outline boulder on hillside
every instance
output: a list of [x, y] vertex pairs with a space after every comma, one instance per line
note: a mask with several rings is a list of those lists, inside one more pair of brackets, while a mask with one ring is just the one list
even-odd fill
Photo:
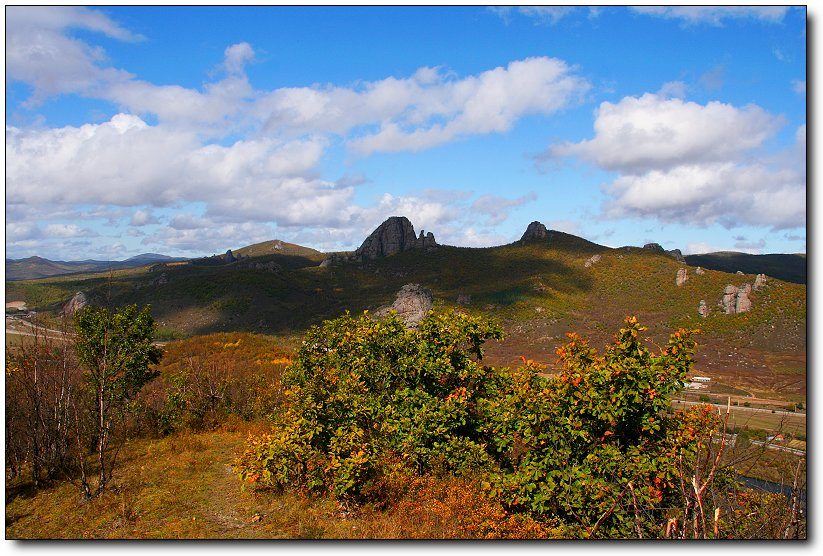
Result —
[[758, 274], [756, 277], [753, 287], [754, 291], [758, 291], [764, 286], [766, 282], [766, 278], [765, 274]]
[[705, 270], [698, 266], [694, 272], [697, 275], [701, 275], [705, 274]]
[[433, 304], [433, 296], [432, 291], [419, 284], [405, 284], [399, 291], [394, 302], [391, 306], [378, 309], [374, 314], [378, 317], [386, 316], [392, 310], [396, 311], [399, 317], [408, 328], [417, 328], [420, 322], [431, 309]]
[[753, 305], [748, 296], [752, 290], [752, 285], [747, 283], [739, 288], [732, 285], [727, 285], [722, 298], [720, 304], [726, 314], [737, 314], [750, 311]]
[[724, 293], [720, 303], [723, 309], [726, 314], [734, 314], [736, 310], [736, 299], [738, 291], [738, 288], [732, 285], [727, 285], [724, 290]]
[[677, 271], [676, 280], [676, 285], [679, 287], [683, 285], [688, 279], [688, 274], [686, 268], [681, 268]]
[[698, 314], [702, 317], [706, 318], [709, 314], [709, 309], [707, 304], [705, 300], [700, 300], [698, 307]]
[[434, 236], [431, 232], [424, 236], [422, 230], [419, 239], [415, 234], [414, 228], [408, 218], [393, 216], [385, 221], [372, 232], [355, 252], [355, 257], [373, 259], [392, 255], [404, 251], [417, 248], [436, 248], [437, 244]]
[[584, 264], [585, 268], [589, 268], [593, 265], [600, 261], [602, 257], [598, 254], [594, 255], [586, 260]]
[[521, 238], [520, 242], [543, 240], [548, 240], [549, 234], [545, 225], [538, 221], [533, 221], [528, 226]]
[[82, 309], [88, 305], [88, 301], [86, 295], [81, 291], [79, 291], [67, 302], [63, 306], [61, 314], [71, 318], [77, 311]]

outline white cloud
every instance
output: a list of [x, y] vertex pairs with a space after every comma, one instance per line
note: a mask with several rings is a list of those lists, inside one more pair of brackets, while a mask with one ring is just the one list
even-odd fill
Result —
[[793, 170], [772, 170], [760, 165], [736, 165], [732, 163], [681, 165], [667, 171], [653, 170], [638, 176], [628, 175], [619, 177], [605, 190], [615, 199], [606, 204], [606, 215], [618, 218], [628, 216], [654, 217], [662, 220], [707, 226], [716, 222], [729, 228], [744, 224], [779, 228], [792, 228], [805, 225], [805, 181]]
[[792, 90], [796, 93], [802, 95], [806, 95], [806, 80], [794, 80], [791, 82], [792, 86]]
[[106, 123], [44, 130], [23, 130], [11, 127], [6, 130], [7, 184], [8, 202], [15, 204], [86, 204], [91, 201], [103, 204], [125, 206], [169, 206], [177, 202], [203, 201], [210, 204], [212, 211], [219, 213], [223, 210], [237, 218], [266, 215], [271, 219], [284, 218], [293, 223], [300, 221], [296, 215], [313, 213], [312, 222], [327, 213], [307, 205], [312, 198], [333, 210], [329, 197], [336, 201], [345, 200], [350, 193], [350, 188], [336, 189], [334, 185], [304, 177], [314, 170], [323, 152], [322, 140], [304, 139], [288, 142], [265, 138], [236, 142], [230, 146], [202, 145], [194, 133], [148, 125], [136, 116], [118, 114]]
[[717, 6], [636, 6], [631, 8], [638, 13], [646, 15], [679, 20], [685, 25], [707, 24], [714, 26], [721, 26], [729, 20], [753, 20], [770, 23], [778, 23], [782, 21], [789, 9], [789, 6], [727, 6], [723, 7]]
[[131, 218], [130, 223], [131, 226], [144, 226], [152, 224], [158, 224], [159, 222], [158, 218], [151, 213], [151, 211], [138, 210], [134, 212]]
[[97, 237], [98, 233], [86, 228], [81, 228], [75, 224], [49, 224], [44, 229], [43, 234], [45, 237], [54, 238], [66, 238], [89, 237]]
[[676, 98], [683, 99], [686, 95], [686, 89], [687, 87], [685, 83], [681, 81], [673, 81], [664, 83], [659, 92], [657, 93], [660, 98]]
[[45, 7], [21, 6], [8, 6], [6, 10], [6, 64], [7, 78], [13, 81], [24, 81], [34, 88], [32, 103], [40, 102], [47, 96], [59, 93], [76, 93], [85, 91], [104, 82], [114, 82], [131, 77], [127, 72], [101, 66], [105, 61], [105, 54], [102, 49], [93, 47], [78, 39], [69, 37], [65, 32], [69, 29], [81, 29], [101, 33], [115, 39], [131, 41], [141, 38], [121, 27], [100, 12], [78, 7], [57, 6]]
[[572, 68], [559, 59], [538, 57], [511, 62], [506, 68], [500, 67], [454, 82], [446, 82], [418, 91], [412, 103], [404, 108], [409, 116], [382, 121], [378, 133], [367, 134], [351, 142], [352, 148], [362, 154], [426, 149], [469, 135], [506, 132], [522, 117], [533, 114], [551, 114], [577, 102], [590, 87], [587, 81], [572, 74]]
[[539, 24], [547, 24], [554, 25], [562, 19], [575, 11], [578, 7], [570, 6], [522, 6], [517, 9], [520, 14], [533, 18]]
[[603, 102], [595, 113], [595, 138], [577, 143], [562, 143], [552, 147], [550, 153], [555, 156], [578, 156], [606, 169], [635, 173], [651, 169], [668, 168], [686, 163], [723, 161], [758, 147], [783, 124], [782, 118], [773, 116], [754, 104], [740, 108], [714, 101], [704, 105], [677, 99], [670, 99], [648, 93], [640, 97], [626, 97], [617, 103]]
[[246, 64], [254, 59], [255, 54], [253, 49], [249, 43], [245, 42], [241, 42], [227, 47], [224, 52], [225, 59], [224, 64], [226, 71], [232, 74], [242, 73]]
[[[501, 18], [508, 25], [510, 22], [515, 8], [518, 13], [534, 20], [535, 25], [553, 25], [557, 23], [565, 17], [572, 14], [579, 7], [573, 6], [521, 6], [516, 8], [512, 6], [491, 6], [486, 9]], [[590, 8], [590, 15], [594, 9]]]
[[[797, 129], [795, 145], [774, 155], [765, 155], [759, 151], [766, 140], [773, 136], [784, 121], [753, 105], [741, 108], [717, 102], [710, 102], [705, 105], [645, 93], [641, 98], [626, 97], [616, 104], [604, 102], [595, 113], [594, 138], [576, 143], [564, 143], [550, 147], [549, 156], [577, 156], [607, 170], [618, 171], [619, 177], [602, 188], [610, 198], [603, 206], [604, 215], [611, 218], [636, 217], [656, 218], [662, 221], [705, 226], [717, 223], [727, 227], [743, 225], [768, 226], [776, 229], [804, 227], [806, 214], [805, 143], [805, 125]], [[757, 153], [757, 162], [750, 160]]]

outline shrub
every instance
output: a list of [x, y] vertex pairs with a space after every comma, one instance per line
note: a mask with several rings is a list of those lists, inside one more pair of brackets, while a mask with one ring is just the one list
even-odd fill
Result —
[[[630, 317], [602, 356], [575, 334], [570, 334], [570, 342], [557, 350], [564, 368], [557, 378], [543, 379], [528, 367], [510, 373], [507, 388], [485, 401], [484, 416], [489, 424], [492, 448], [502, 469], [492, 479], [492, 489], [508, 507], [543, 516], [558, 516], [566, 522], [579, 524], [581, 535], [617, 534], [621, 536], [643, 534], [642, 528], [653, 526], [678, 493], [676, 458], [693, 439], [682, 436], [683, 418], [667, 417], [672, 395], [680, 390], [693, 360], [695, 342], [687, 331], [676, 332], [660, 355], [653, 355], [641, 342], [642, 327]], [[644, 507], [644, 523], [638, 523], [633, 509]]]
[[482, 345], [488, 339], [501, 337], [500, 328], [480, 318], [455, 312], [424, 318], [418, 330], [406, 329], [395, 314], [380, 322], [365, 314], [358, 318], [347, 315], [309, 330], [294, 363], [285, 371], [285, 406], [271, 435], [251, 439], [249, 448], [239, 461], [238, 469], [243, 480], [265, 486], [297, 488], [334, 494], [343, 500], [374, 498], [376, 481], [382, 475], [401, 467], [420, 473], [431, 470], [459, 473], [490, 464], [478, 426], [477, 406], [494, 370], [481, 365]]

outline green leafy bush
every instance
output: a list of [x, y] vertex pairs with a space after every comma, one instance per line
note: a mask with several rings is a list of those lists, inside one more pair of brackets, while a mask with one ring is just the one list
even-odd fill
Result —
[[430, 470], [459, 473], [491, 463], [482, 439], [477, 401], [484, 397], [494, 371], [480, 363], [484, 341], [501, 337], [500, 328], [478, 317], [454, 312], [425, 318], [417, 330], [406, 329], [396, 315], [378, 322], [366, 314], [358, 318], [347, 315], [309, 330], [297, 357], [284, 375], [285, 407], [272, 434], [251, 440], [248, 451], [239, 459], [238, 468], [244, 480], [266, 486], [287, 487], [330, 493], [344, 499], [370, 498], [379, 494], [379, 478], [403, 466], [421, 473]]
[[643, 327], [631, 316], [601, 355], [574, 333], [558, 353], [563, 369], [555, 376], [547, 376], [545, 367], [526, 359], [520, 368], [499, 370], [481, 365], [483, 342], [500, 336], [500, 329], [483, 319], [454, 312], [426, 317], [418, 330], [407, 330], [395, 316], [379, 323], [367, 315], [357, 318], [347, 315], [312, 329], [284, 377], [285, 403], [271, 434], [250, 438], [247, 450], [236, 464], [242, 479], [262, 487], [291, 488], [336, 496], [340, 501], [380, 501], [397, 476], [468, 475], [479, 479], [484, 491], [499, 504], [506, 515], [522, 515], [561, 527], [565, 535], [590, 538], [658, 537], [667, 535], [711, 536], [702, 505], [705, 499], [734, 488], [734, 471], [717, 466], [723, 444], [716, 441], [723, 425], [715, 406], [703, 405], [673, 414], [670, 400], [681, 390], [692, 365], [696, 345], [692, 331], [678, 330], [659, 353], [652, 353], [642, 340]]

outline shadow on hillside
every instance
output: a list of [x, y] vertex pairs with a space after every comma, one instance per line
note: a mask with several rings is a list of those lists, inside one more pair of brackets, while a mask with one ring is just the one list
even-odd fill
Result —
[[[522, 303], [551, 301], [554, 297], [588, 292], [592, 287], [592, 278], [567, 255], [534, 244], [480, 249], [441, 247], [434, 251], [408, 251], [386, 258], [319, 269], [317, 261], [304, 256], [272, 255], [250, 258], [227, 264], [156, 265], [116, 276], [110, 282], [107, 275], [96, 275], [77, 281], [61, 280], [60, 286], [68, 297], [76, 291], [84, 291], [94, 305], [104, 305], [109, 298], [114, 306], [129, 304], [150, 305], [159, 328], [181, 330], [188, 335], [225, 331], [245, 331], [278, 334], [300, 333], [309, 326], [337, 316], [348, 310], [354, 313], [390, 304], [403, 284], [418, 283], [431, 289], [436, 297], [454, 304], [460, 295], [471, 295], [477, 308], [485, 305], [506, 306]], [[58, 311], [61, 302], [51, 306]]]

